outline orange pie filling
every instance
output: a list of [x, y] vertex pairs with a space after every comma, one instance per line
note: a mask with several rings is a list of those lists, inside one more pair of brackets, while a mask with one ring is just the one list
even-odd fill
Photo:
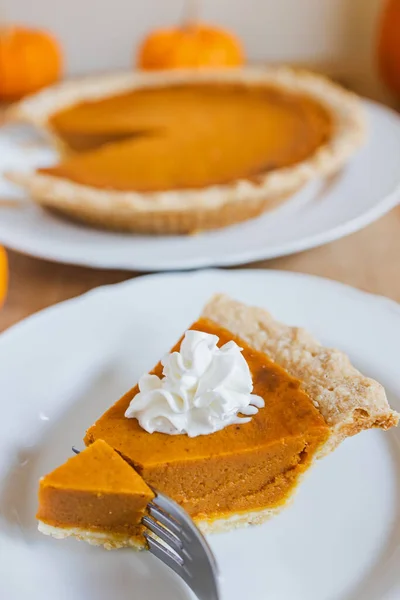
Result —
[[159, 88], [140, 89], [100, 100], [82, 103], [56, 113], [50, 120], [49, 125], [67, 149], [74, 151], [52, 167], [38, 170], [43, 173], [95, 188], [122, 191], [155, 192], [175, 189], [200, 188], [220, 184], [227, 184], [239, 179], [257, 180], [262, 173], [299, 163], [315, 153], [317, 149], [328, 141], [332, 131], [332, 118], [321, 104], [309, 97], [283, 91], [273, 87], [233, 84], [188, 84]]
[[[233, 339], [243, 350], [243, 355], [250, 368], [254, 386], [253, 393], [264, 398], [265, 404], [247, 423], [229, 426], [215, 433], [191, 438], [186, 435], [170, 435], [156, 432], [151, 434], [141, 428], [137, 420], [125, 418], [125, 412], [138, 390], [137, 386], [125, 395], [100, 418], [87, 432], [85, 441], [88, 445], [103, 439], [131, 464], [149, 485], [173, 497], [196, 519], [213, 520], [235, 514], [274, 508], [284, 504], [296, 485], [300, 476], [310, 465], [317, 451], [328, 438], [330, 429], [297, 380], [263, 354], [254, 350], [244, 342], [211, 321], [202, 318], [190, 328], [219, 336], [219, 347]], [[159, 363], [153, 372], [161, 377], [163, 366]], [[173, 349], [179, 349], [180, 341]]]

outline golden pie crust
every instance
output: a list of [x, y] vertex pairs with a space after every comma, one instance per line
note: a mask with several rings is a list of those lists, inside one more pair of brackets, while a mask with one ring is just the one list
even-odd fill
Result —
[[49, 126], [51, 116], [63, 109], [80, 102], [101, 99], [131, 90], [179, 85], [204, 84], [237, 84], [252, 86], [275, 87], [284, 92], [306, 96], [318, 102], [332, 118], [332, 131], [327, 142], [322, 145], [305, 160], [290, 166], [262, 172], [253, 179], [241, 178], [225, 184], [213, 185], [199, 189], [176, 189], [148, 192], [105, 190], [93, 187], [43, 173], [10, 173], [8, 178], [24, 187], [38, 204], [55, 210], [90, 224], [111, 229], [147, 233], [188, 233], [221, 227], [252, 218], [277, 205], [313, 178], [332, 174], [344, 165], [365, 139], [365, 120], [360, 100], [353, 94], [317, 75], [283, 67], [216, 71], [153, 73], [133, 73], [68, 82], [40, 93], [25, 100], [12, 110], [12, 117], [29, 122], [46, 131], [52, 140], [61, 143]]
[[365, 429], [376, 428], [387, 429], [398, 424], [399, 415], [389, 407], [384, 388], [380, 383], [361, 374], [351, 363], [347, 355], [341, 351], [324, 347], [310, 334], [302, 328], [288, 326], [276, 320], [264, 309], [248, 306], [223, 295], [216, 295], [204, 308], [203, 315], [240, 337], [252, 347], [268, 355], [277, 363], [302, 382], [302, 386], [331, 429], [329, 439], [320, 451], [320, 456], [330, 452], [343, 440]]

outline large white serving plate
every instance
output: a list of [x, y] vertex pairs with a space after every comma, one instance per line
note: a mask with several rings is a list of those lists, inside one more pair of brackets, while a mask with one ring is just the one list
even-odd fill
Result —
[[[175, 274], [144, 277], [120, 285], [102, 288], [39, 313], [0, 335], [0, 597], [9, 600], [140, 600], [183, 600], [190, 597], [184, 584], [146, 552], [106, 551], [74, 540], [58, 541], [38, 534], [35, 519], [38, 478], [71, 455], [71, 444], [79, 445], [87, 427], [165, 353], [198, 314], [203, 304], [213, 292], [223, 291], [243, 301], [269, 308], [275, 316], [289, 323], [304, 326], [329, 345], [344, 349], [358, 367], [384, 384], [394, 408], [400, 409], [400, 307], [392, 302], [326, 280], [288, 273], [256, 271], [209, 271], [192, 274]], [[302, 485], [292, 505], [279, 516], [263, 525], [208, 537], [223, 574], [223, 600], [398, 600], [400, 596], [400, 461], [399, 432], [369, 431], [346, 441], [336, 452], [319, 462]]]

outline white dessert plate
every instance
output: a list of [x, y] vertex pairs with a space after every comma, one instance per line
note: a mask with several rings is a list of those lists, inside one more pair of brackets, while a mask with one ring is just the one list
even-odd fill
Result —
[[[240, 264], [297, 252], [332, 241], [364, 227], [395, 206], [399, 198], [400, 170], [400, 119], [396, 113], [373, 103], [365, 102], [369, 132], [368, 142], [345, 169], [329, 180], [321, 180], [313, 182], [275, 210], [249, 222], [216, 231], [190, 236], [151, 236], [111, 233], [76, 224], [41, 209], [30, 202], [18, 188], [0, 178], [0, 242], [13, 249], [31, 255], [59, 262], [83, 265], [100, 268], [115, 268], [144, 271], [173, 270]], [[50, 163], [55, 158], [53, 152], [32, 138], [32, 129], [9, 126], [0, 129], [0, 173], [10, 169], [23, 170]], [[16, 200], [11, 204], [2, 202], [1, 198]]]
[[[400, 305], [327, 280], [280, 272], [242, 271], [231, 272], [207, 271], [191, 274], [156, 275], [97, 290], [51, 308], [24, 321], [0, 335], [0, 597], [12, 600], [133, 600], [182, 600], [193, 598], [177, 577], [148, 553], [125, 550], [109, 552], [74, 540], [56, 540], [37, 533], [35, 518], [38, 478], [71, 455], [71, 445], [81, 443], [86, 428], [166, 352], [190, 323], [195, 320], [204, 302], [215, 292], [222, 291], [249, 303], [269, 308], [278, 319], [308, 328], [326, 344], [344, 349], [359, 368], [384, 384], [393, 407], [400, 410]], [[223, 600], [399, 600], [400, 592], [400, 431], [369, 431], [344, 442], [336, 452], [319, 462], [302, 484], [292, 505], [279, 516], [262, 525], [208, 537], [223, 574]]]

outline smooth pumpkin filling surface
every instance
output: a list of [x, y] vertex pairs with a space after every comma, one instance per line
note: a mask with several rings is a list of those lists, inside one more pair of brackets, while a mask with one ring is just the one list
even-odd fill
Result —
[[139, 474], [114, 451], [106, 442], [99, 440], [78, 455], [72, 457], [65, 463], [41, 479], [39, 490], [39, 507], [37, 518], [44, 523], [61, 528], [78, 528], [88, 531], [109, 531], [140, 538], [142, 527], [140, 523], [147, 505], [154, 496]]
[[[265, 399], [265, 405], [248, 423], [230, 426], [215, 433], [191, 438], [186, 435], [168, 435], [156, 432], [151, 434], [142, 429], [136, 419], [127, 419], [124, 414], [132, 399], [138, 392], [137, 386], [120, 399], [86, 432], [85, 443], [89, 445], [102, 438], [133, 466], [148, 484], [173, 497], [194, 517], [211, 520], [239, 513], [276, 507], [284, 504], [296, 484], [301, 473], [308, 468], [316, 452], [329, 437], [329, 429], [325, 421], [301, 387], [301, 382], [293, 377], [263, 354], [254, 350], [244, 342], [210, 320], [202, 318], [190, 328], [219, 336], [219, 346], [233, 339], [240, 347], [251, 371], [254, 386], [253, 393]], [[162, 376], [162, 366], [160, 362], [152, 372]], [[180, 340], [172, 350], [179, 349]]]
[[296, 164], [306, 159], [328, 141], [332, 131], [332, 120], [327, 111], [314, 99], [265, 86], [230, 84], [189, 84], [158, 88], [139, 89], [100, 100], [78, 104], [53, 115], [48, 124], [71, 152], [54, 167], [39, 169], [39, 172], [96, 188], [123, 191], [154, 192], [175, 189], [196, 188], [229, 183], [239, 179], [257, 179], [262, 173]]

